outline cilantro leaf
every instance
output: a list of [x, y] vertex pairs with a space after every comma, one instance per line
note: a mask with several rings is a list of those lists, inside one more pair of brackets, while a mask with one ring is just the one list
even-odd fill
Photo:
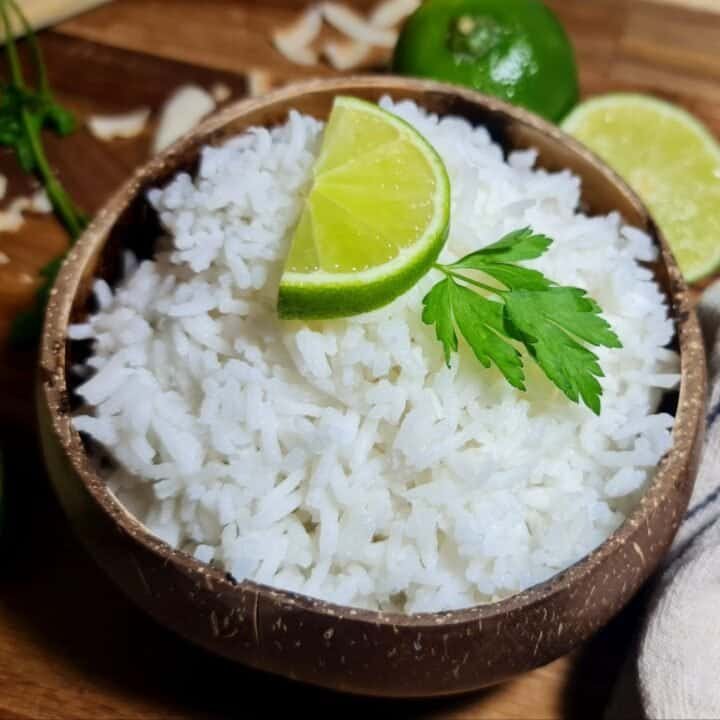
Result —
[[522, 360], [519, 352], [501, 336], [507, 335], [503, 325], [503, 305], [487, 299], [449, 278], [452, 313], [463, 336], [482, 365], [488, 369], [493, 362], [511, 385], [521, 390], [525, 390]]
[[621, 348], [621, 343], [606, 321], [599, 316], [600, 308], [592, 299], [586, 297], [583, 289], [568, 287], [553, 287], [543, 292], [523, 291], [508, 293], [505, 299], [505, 325], [510, 336], [522, 342], [549, 379], [573, 402], [578, 402], [580, 398], [596, 414], [600, 414], [600, 397], [603, 391], [596, 377], [604, 376], [597, 356], [578, 342], [579, 338], [591, 344], [614, 348]]
[[424, 323], [430, 325], [435, 324], [436, 336], [443, 346], [446, 365], [450, 366], [451, 353], [458, 351], [458, 340], [454, 328], [450, 292], [450, 278], [446, 278], [435, 285], [423, 299], [423, 307], [422, 319]]

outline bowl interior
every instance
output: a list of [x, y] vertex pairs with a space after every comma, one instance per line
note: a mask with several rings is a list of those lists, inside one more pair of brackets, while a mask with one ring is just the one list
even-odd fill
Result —
[[[91, 292], [93, 279], [101, 276], [112, 285], [120, 278], [122, 249], [130, 249], [140, 258], [152, 257], [160, 229], [158, 219], [145, 198], [147, 189], [167, 183], [178, 171], [195, 172], [200, 147], [219, 143], [254, 126], [271, 126], [284, 122], [291, 107], [325, 120], [336, 94], [350, 94], [376, 102], [385, 93], [396, 99], [412, 99], [436, 114], [457, 115], [485, 126], [506, 152], [533, 147], [538, 151], [538, 165], [549, 170], [569, 169], [583, 179], [582, 209], [592, 215], [619, 211], [626, 221], [650, 233], [661, 250], [660, 258], [651, 267], [666, 296], [678, 330], [675, 346], [682, 353], [683, 379], [680, 393], [668, 393], [664, 410], [677, 413], [675, 443], [652, 480], [647, 496], [662, 492], [663, 476], [669, 476], [686, 461], [694, 438], [679, 443], [678, 427], [693, 430], [697, 424], [697, 399], [701, 390], [689, 391], [694, 379], [684, 371], [702, 364], [702, 348], [691, 351], [682, 330], [691, 313], [686, 289], [668, 247], [641, 203], [622, 181], [586, 149], [534, 115], [471, 92], [436, 84], [389, 77], [316, 82], [283, 90], [262, 100], [240, 103], [215, 116], [175, 146], [143, 168], [108, 204], [76, 247], [61, 273], [46, 328], [43, 365], [63, 368], [47, 397], [62, 411], [56, 421], [72, 462], [96, 501], [142, 544], [190, 570], [208, 572], [197, 560], [173, 550], [148, 534], [129, 514], [122, 509], [101, 480], [86, 437], [81, 439], [69, 425], [69, 413], [78, 403], [73, 391], [78, 382], [67, 369], [84, 360], [91, 350], [88, 342], [65, 342], [67, 322], [79, 322], [96, 309]], [[455, 614], [491, 615], [542, 598], [584, 571], [589, 555], [570, 569], [520, 595]], [[618, 541], [652, 512], [652, 497], [646, 497], [615, 535]], [[316, 607], [317, 600], [279, 591], [294, 602]], [[384, 623], [389, 616], [361, 610], [362, 616]], [[422, 622], [418, 616], [393, 616], [394, 623]], [[608, 551], [607, 542], [592, 554], [598, 560]], [[695, 385], [702, 385], [702, 371], [696, 369]], [[224, 573], [214, 571], [219, 582], [224, 582]], [[243, 582], [264, 592], [271, 589]]]

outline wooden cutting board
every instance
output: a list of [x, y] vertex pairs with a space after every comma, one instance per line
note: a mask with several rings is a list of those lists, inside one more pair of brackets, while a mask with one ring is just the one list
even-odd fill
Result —
[[[0, 235], [0, 444], [6, 452], [9, 519], [0, 548], [0, 720], [34, 720], [38, 718], [228, 718], [247, 715], [249, 707], [261, 707], [272, 716], [288, 702], [307, 714], [382, 715], [452, 718], [600, 718], [637, 623], [639, 602], [575, 654], [503, 685], [464, 698], [408, 703], [369, 701], [336, 696], [231, 666], [183, 643], [136, 611], [94, 566], [74, 539], [51, 494], [38, 454], [34, 432], [32, 389], [34, 354], [8, 350], [5, 340], [10, 319], [33, 295], [37, 270], [64, 246], [65, 237], [51, 217], [32, 217], [18, 233]], [[117, 0], [41, 34], [52, 82], [62, 100], [83, 117], [93, 112], [119, 112], [146, 105], [156, 111], [174, 87], [188, 81], [209, 87], [220, 80], [230, 87], [235, 99], [246, 92], [248, 72], [268, 71], [275, 83], [332, 72], [326, 68], [298, 68], [277, 54], [268, 39], [271, 29], [291, 20], [306, 3], [296, 0]], [[584, 95], [617, 90], [646, 90], [680, 103], [699, 116], [720, 137], [720, 0], [549, 0], [572, 35], [579, 59]], [[137, 139], [102, 143], [82, 129], [70, 138], [48, 141], [50, 157], [71, 192], [89, 212], [95, 211], [109, 194], [148, 153], [149, 130]], [[0, 149], [0, 171], [9, 177], [9, 199], [32, 189], [8, 151]], [[372, 7], [372, 0], [355, 0], [362, 10]], [[26, 0], [28, 7], [44, 0]]]

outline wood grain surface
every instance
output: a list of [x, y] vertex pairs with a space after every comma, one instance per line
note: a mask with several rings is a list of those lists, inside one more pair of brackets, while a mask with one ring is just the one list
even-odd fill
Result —
[[[36, 444], [32, 393], [35, 353], [10, 350], [5, 338], [13, 314], [29, 303], [36, 286], [37, 269], [64, 247], [65, 236], [52, 218], [32, 215], [18, 233], [0, 233], [0, 442], [7, 459], [7, 515], [0, 553], [0, 720], [27, 720], [59, 718], [229, 718], [256, 715], [247, 708], [264, 705], [263, 714], [276, 715], [288, 702], [301, 713], [451, 718], [601, 718], [640, 615], [642, 599], [576, 653], [506, 684], [466, 697], [432, 702], [386, 703], [337, 696], [240, 669], [188, 646], [137, 612], [97, 569], [75, 541], [49, 490]], [[290, 64], [273, 49], [268, 37], [272, 29], [293, 19], [305, 3], [301, 0], [117, 0], [41, 33], [41, 39], [57, 94], [82, 118], [93, 112], [118, 112], [146, 105], [156, 112], [172, 89], [189, 80], [208, 87], [219, 80], [229, 85], [236, 99], [246, 92], [248, 72], [268, 71], [274, 84], [332, 72], [324, 66], [303, 68]], [[577, 51], [584, 96], [617, 89], [647, 91], [683, 104], [720, 135], [720, 0], [549, 0], [570, 32]], [[140, 138], [107, 142], [96, 141], [84, 128], [63, 141], [48, 137], [50, 159], [75, 197], [91, 213], [148, 153], [151, 126]], [[0, 149], [0, 171], [10, 179], [7, 201], [30, 191], [33, 183], [19, 173], [12, 154]], [[354, 4], [363, 11], [373, 5], [372, 0], [357, 0]], [[380, 68], [385, 58], [379, 53], [372, 62]]]

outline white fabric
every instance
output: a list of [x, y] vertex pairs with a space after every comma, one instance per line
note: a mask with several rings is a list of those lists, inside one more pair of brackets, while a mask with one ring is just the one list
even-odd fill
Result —
[[[636, 653], [626, 668], [607, 716], [608, 720], [622, 720], [643, 715], [653, 719], [720, 719], [720, 281], [705, 292], [699, 308], [709, 354], [710, 388], [705, 446], [697, 481], [685, 520], [677, 536], [654, 589], [642, 627]], [[639, 698], [641, 709], [633, 704], [633, 698]]]

